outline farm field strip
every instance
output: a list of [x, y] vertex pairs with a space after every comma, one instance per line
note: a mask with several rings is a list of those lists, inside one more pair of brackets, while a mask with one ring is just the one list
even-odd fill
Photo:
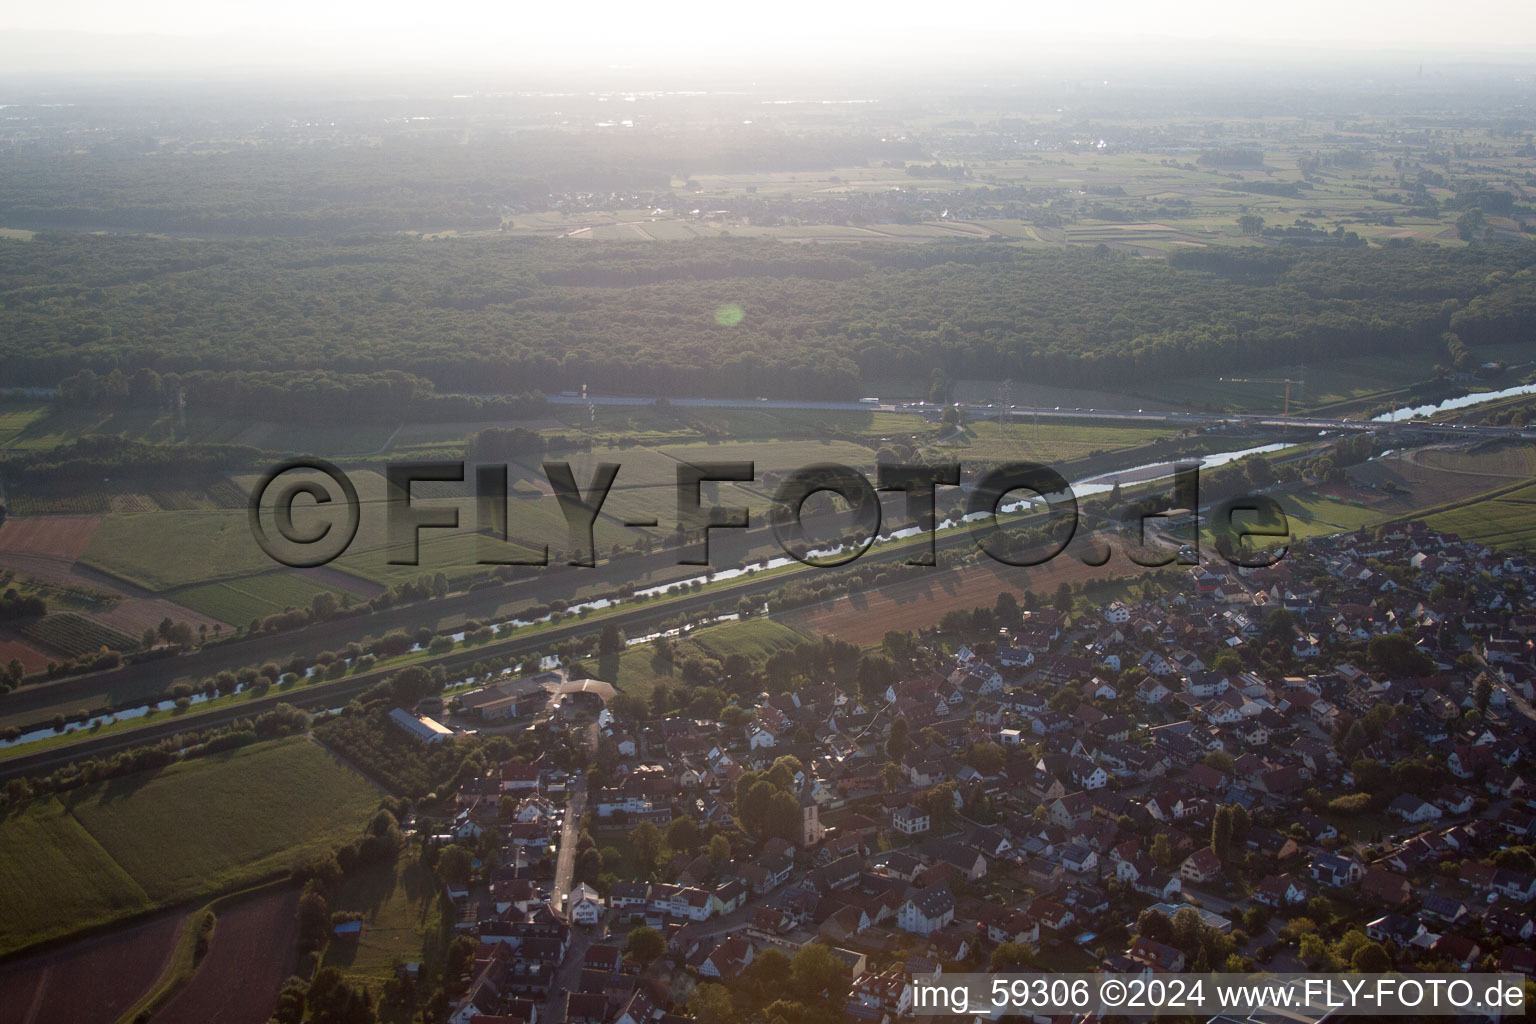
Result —
[[444, 927], [445, 897], [429, 865], [414, 857], [404, 853], [396, 862], [369, 866], [343, 880], [334, 902], [335, 909], [362, 913], [363, 932], [358, 939], [331, 938], [320, 966], [334, 968], [376, 989], [395, 976], [395, 965], [404, 962], [432, 962], [446, 941]]
[[1424, 521], [1431, 529], [1456, 533], [1464, 539], [1486, 544], [1495, 548], [1514, 549], [1528, 552], [1536, 550], [1536, 484], [1495, 497], [1474, 502], [1426, 517]]
[[36, 800], [0, 817], [0, 885], [8, 895], [0, 905], [0, 954], [159, 906], [168, 906], [283, 872], [300, 851], [325, 848], [355, 836], [377, 805], [379, 795], [372, 785], [307, 738], [294, 737], [244, 747]]

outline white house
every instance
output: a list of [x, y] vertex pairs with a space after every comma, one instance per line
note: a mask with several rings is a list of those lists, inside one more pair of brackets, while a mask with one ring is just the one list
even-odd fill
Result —
[[953, 895], [946, 887], [937, 886], [919, 892], [913, 893], [900, 908], [897, 925], [901, 930], [926, 936], [939, 931], [954, 920], [955, 904]]
[[893, 812], [892, 819], [892, 825], [897, 831], [909, 836], [920, 834], [928, 831], [930, 827], [930, 818], [927, 813], [912, 805], [906, 805]]
[[583, 882], [578, 884], [571, 889], [568, 899], [569, 917], [573, 924], [588, 926], [596, 926], [602, 918], [604, 911], [603, 901], [595, 889]]
[[1437, 820], [1443, 816], [1440, 808], [1415, 796], [1405, 793], [1398, 796], [1389, 804], [1388, 811], [1411, 823], [1424, 823]]
[[1084, 843], [1071, 843], [1062, 851], [1061, 862], [1066, 869], [1078, 874], [1084, 874], [1091, 873], [1097, 870], [1099, 863], [1098, 853]]

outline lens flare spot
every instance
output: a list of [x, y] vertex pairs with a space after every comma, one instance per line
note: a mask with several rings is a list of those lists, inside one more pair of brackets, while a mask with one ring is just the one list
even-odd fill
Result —
[[736, 303], [727, 303], [719, 306], [714, 313], [714, 317], [717, 324], [723, 326], [734, 326], [740, 323], [744, 316], [744, 310]]

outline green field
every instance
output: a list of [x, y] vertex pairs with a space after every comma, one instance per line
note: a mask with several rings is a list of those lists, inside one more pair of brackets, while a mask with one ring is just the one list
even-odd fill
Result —
[[1482, 543], [1497, 548], [1530, 552], [1536, 549], [1536, 483], [1499, 496], [1479, 501], [1427, 517], [1424, 521], [1431, 529], [1458, 534], [1463, 540]]
[[107, 852], [58, 799], [47, 798], [0, 817], [0, 889], [6, 896], [0, 903], [0, 955], [29, 945], [151, 908], [153, 904], [146, 892]]
[[617, 655], [590, 659], [581, 668], [591, 676], [611, 682], [621, 691], [647, 701], [657, 684], [669, 683], [677, 671], [676, 667], [689, 657], [697, 656], [722, 660], [735, 652], [755, 659], [792, 646], [804, 639], [802, 634], [788, 626], [765, 619], [753, 619], [741, 622], [731, 622], [694, 631], [674, 641], [674, 657], [670, 663], [660, 658], [651, 644], [636, 645]]
[[0, 904], [0, 953], [158, 906], [172, 905], [286, 871], [300, 851], [332, 846], [355, 837], [379, 802], [375, 789], [309, 739], [291, 738], [247, 747], [71, 791], [61, 797], [38, 800], [0, 819], [0, 882], [7, 897]]
[[330, 902], [333, 910], [363, 913], [363, 932], [358, 940], [332, 939], [325, 953], [322, 966], [335, 967], [347, 975], [376, 989], [395, 975], [395, 966], [407, 962], [433, 962], [440, 957], [448, 935], [444, 928], [443, 895], [430, 867], [421, 861], [404, 855], [396, 863], [371, 865], [342, 881], [338, 895]]
[[[243, 624], [259, 606], [275, 612], [291, 605], [305, 605], [321, 587], [297, 580], [281, 583], [274, 577], [251, 578], [278, 568], [252, 538], [245, 509], [205, 509], [106, 515], [80, 561], [157, 592], [193, 587], [188, 604], [225, 618], [215, 607], [244, 617], [224, 620]], [[437, 498], [419, 485], [412, 491], [421, 507], [457, 508], [460, 526], [457, 530], [423, 530], [421, 536], [419, 566], [390, 565], [383, 477], [377, 471], [350, 471], [359, 493], [361, 508], [359, 531], [336, 566], [384, 586], [412, 580], [425, 573], [466, 571], [493, 545], [475, 534], [476, 505], [470, 494], [473, 482], [457, 487], [462, 498]], [[548, 495], [512, 504], [510, 529], [515, 538], [562, 547], [566, 536], [565, 521], [554, 498]], [[611, 522], [599, 525], [598, 540], [605, 547], [627, 533]], [[255, 484], [255, 477], [233, 477], [233, 486], [248, 489]], [[227, 582], [236, 588], [204, 589], [201, 584]], [[304, 524], [305, 510], [296, 507], [295, 521]], [[528, 547], [518, 545], [517, 552], [526, 555]]]
[[1010, 416], [1000, 423], [997, 419], [977, 420], [968, 425], [960, 437], [933, 445], [925, 450], [925, 456], [965, 461], [1001, 461], [1022, 459], [1049, 463], [1082, 458], [1101, 451], [1111, 451], [1143, 444], [1171, 435], [1172, 429], [1152, 426], [1108, 426], [1051, 422], [1037, 423], [1025, 416]]
[[1278, 499], [1290, 522], [1293, 536], [1300, 537], [1348, 532], [1380, 523], [1401, 513], [1400, 504], [1387, 502], [1378, 507], [1363, 506], [1315, 495], [1281, 494]]
[[254, 745], [212, 758], [175, 765], [145, 780], [137, 776], [80, 790], [66, 800], [71, 812], [155, 901], [168, 904], [220, 891], [239, 882], [288, 869], [297, 851], [321, 848], [355, 837], [378, 802], [378, 793], [360, 776], [342, 766], [320, 746], [304, 738], [289, 738], [275, 743]]
[[267, 451], [317, 456], [330, 459], [382, 453], [395, 431], [396, 424], [368, 423], [328, 426], [259, 422], [250, 425], [230, 440], [234, 443], [251, 445]]
[[755, 660], [794, 646], [806, 638], [791, 627], [766, 619], [759, 618], [711, 627], [690, 633], [688, 639], [690, 643], [710, 656], [722, 661], [733, 654], [741, 654]]
[[46, 404], [34, 402], [22, 402], [14, 403], [8, 402], [0, 406], [0, 448], [10, 447], [16, 438], [21, 434], [36, 420], [45, 414], [47, 408]]
[[103, 520], [79, 561], [155, 591], [256, 572], [273, 566], [252, 538], [245, 513], [231, 510], [129, 513], [108, 515]]
[[236, 581], [211, 583], [176, 590], [171, 596], [179, 603], [230, 624], [243, 625], [255, 618], [260, 618], [292, 608], [307, 608], [318, 593], [329, 592], [338, 595], [345, 592], [333, 587], [327, 587], [285, 568], [267, 574], [249, 576]]

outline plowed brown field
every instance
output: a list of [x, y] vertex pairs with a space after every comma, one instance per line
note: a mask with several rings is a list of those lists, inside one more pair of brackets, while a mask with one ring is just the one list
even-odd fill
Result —
[[32, 555], [48, 555], [72, 561], [81, 554], [90, 541], [101, 521], [101, 516], [77, 515], [61, 515], [7, 519], [0, 527], [0, 551], [11, 551]]
[[143, 995], [158, 978], [184, 921], [181, 912], [170, 912], [139, 923], [64, 945], [57, 949], [26, 956], [0, 967], [0, 1020], [10, 1024], [80, 1024], [114, 1020]]
[[1018, 568], [990, 562], [960, 570], [918, 572], [916, 578], [778, 617], [788, 624], [813, 633], [825, 633], [862, 646], [879, 642], [888, 630], [915, 630], [932, 627], [947, 611], [993, 605], [1000, 591], [1009, 591], [1021, 599], [1027, 589], [1048, 601], [1060, 584], [1141, 572], [1117, 553], [1104, 567], [1089, 567], [1067, 554], [1039, 567]]
[[269, 1019], [283, 982], [292, 973], [297, 937], [296, 913], [299, 891], [291, 886], [243, 901], [219, 913], [212, 945], [190, 982], [152, 1019], [153, 1024], [264, 1024]]

